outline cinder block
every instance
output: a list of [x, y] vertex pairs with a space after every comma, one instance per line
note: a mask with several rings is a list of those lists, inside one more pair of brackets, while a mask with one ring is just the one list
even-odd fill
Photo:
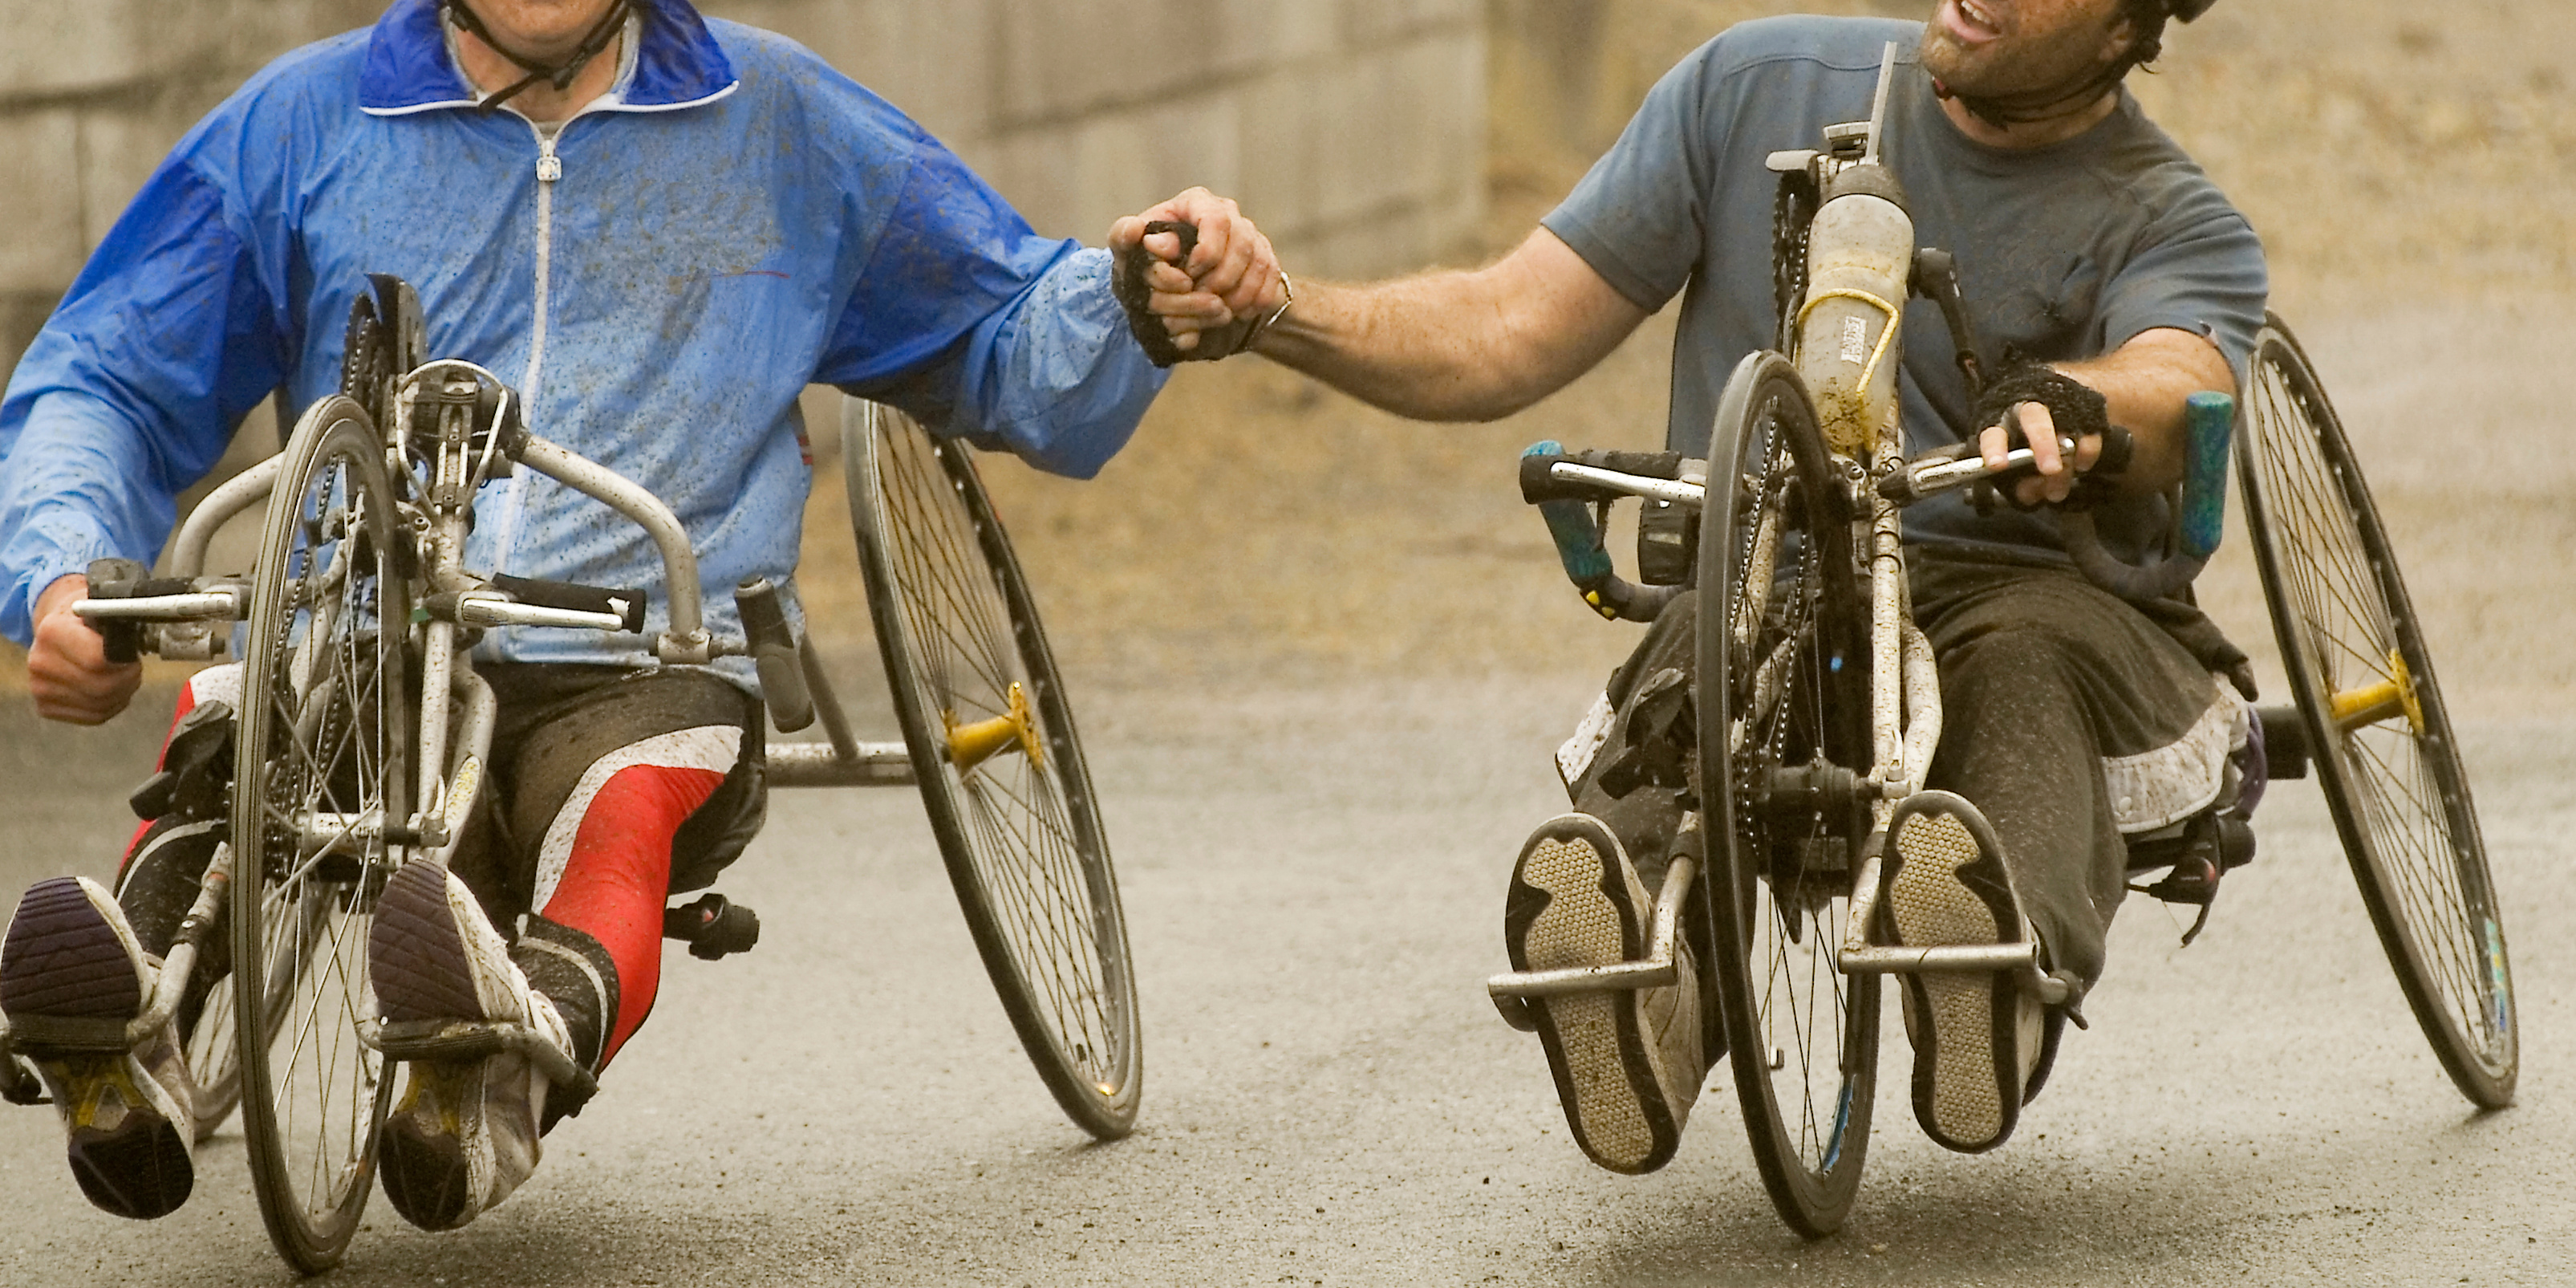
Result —
[[994, 151], [995, 163], [987, 175], [1040, 232], [1100, 244], [1112, 220], [1139, 212], [1193, 185], [1228, 193], [1236, 186], [1240, 169], [1234, 148], [1241, 131], [1232, 96], [1212, 94], [1098, 114], [1072, 125], [1028, 129], [1008, 135]]
[[1376, 53], [1354, 56], [1330, 66], [1312, 96], [1317, 105], [1314, 127], [1318, 149], [1312, 180], [1318, 185], [1319, 215], [1328, 221], [1422, 197], [1452, 183], [1460, 152], [1477, 150], [1468, 123], [1482, 106], [1481, 61], [1453, 40], [1416, 40]]
[[1203, 83], [1215, 74], [1194, 33], [1206, 23], [1207, 9], [1188, 0], [1001, 0], [1000, 113], [1008, 125], [1066, 120], [1093, 108], [1155, 100]]
[[0, 155], [13, 158], [14, 181], [0, 187], [0, 251], [0, 292], [58, 291], [67, 286], [85, 260], [80, 177], [77, 161], [78, 123], [74, 109], [48, 108], [0, 115]]
[[1214, 90], [1282, 64], [1332, 52], [1336, 30], [1331, 6], [1307, 0], [999, 0], [1001, 114], [1011, 125], [1060, 120], [1102, 108], [1126, 107]]
[[144, 26], [136, 19], [142, 0], [0, 0], [0, 31], [8, 34], [0, 43], [0, 92], [11, 94], [66, 93], [112, 85], [132, 78], [151, 55], [141, 37]]
[[1345, 280], [1375, 280], [1421, 269], [1439, 258], [1442, 249], [1435, 234], [1436, 221], [1421, 207], [1405, 206], [1371, 213], [1367, 219], [1306, 230], [1283, 243], [1274, 242], [1291, 274], [1305, 273]]
[[807, 46], [838, 69], [890, 101], [952, 146], [993, 133], [998, 47], [995, 0], [948, 0], [934, 7], [907, 0], [724, 0], [704, 6], [705, 12], [774, 31]]
[[1365, 49], [1433, 29], [1460, 31], [1475, 29], [1482, 15], [1479, 0], [1338, 0], [1341, 22], [1341, 42], [1344, 49]]

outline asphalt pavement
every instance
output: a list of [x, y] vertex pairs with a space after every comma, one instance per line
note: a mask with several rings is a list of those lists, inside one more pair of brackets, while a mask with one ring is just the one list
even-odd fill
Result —
[[[2569, 989], [2576, 962], [2551, 913], [2576, 895], [2554, 839], [2576, 821], [2563, 790], [2576, 736], [2555, 725], [2484, 722], [2465, 731], [2513, 940], [2525, 1055], [2520, 1105], [2472, 1114], [2428, 1054], [2379, 955], [2314, 791], [2286, 784], [2264, 808], [2259, 862], [2231, 877], [2209, 934], [2186, 950], [2160, 906], [2135, 900], [2115, 931], [2113, 970], [2012, 1144], [1990, 1157], [1953, 1157], [1925, 1143], [1904, 1108], [1902, 1036], [1890, 1022], [1879, 1122], [1862, 1199], [1843, 1236], [1810, 1245], [1779, 1227], [1759, 1189], [1720, 1073], [1670, 1169], [1640, 1180], [1595, 1171], [1568, 1142], [1536, 1044], [1497, 1021], [1478, 983], [1499, 966], [1501, 878], [1520, 835], [1559, 800], [1543, 753], [1584, 695], [1557, 682], [1484, 680], [1329, 692], [1095, 692], [1085, 710], [1140, 962], [1148, 1047], [1143, 1125], [1129, 1140], [1094, 1145], [1061, 1119], [1023, 1060], [978, 968], [914, 801], [906, 790], [780, 793], [769, 832], [720, 888], [765, 914], [761, 948], [712, 965], [673, 952], [657, 1013], [519, 1195], [460, 1234], [421, 1235], [377, 1204], [337, 1284], [919, 1284], [2552, 1283], [2569, 1270]], [[0, 1114], [0, 1284], [203, 1285], [279, 1282], [232, 1129], [206, 1149], [196, 1199], [172, 1219], [137, 1225], [92, 1212], [70, 1185], [45, 1111]], [[38, 730], [14, 713], [0, 732], [15, 819], [0, 882], [13, 889], [76, 854], [96, 874], [124, 828], [104, 806], [129, 776], [135, 735]]]

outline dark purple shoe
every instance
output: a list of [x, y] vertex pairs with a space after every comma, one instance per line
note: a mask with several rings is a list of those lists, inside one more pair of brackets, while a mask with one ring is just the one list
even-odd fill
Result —
[[123, 1030], [145, 1007], [158, 968], [146, 960], [113, 896], [88, 878], [62, 877], [41, 881], [25, 893], [0, 945], [0, 1009], [8, 1018], [13, 1048], [35, 1068], [66, 1126], [68, 1161], [85, 1195], [103, 1211], [137, 1220], [164, 1216], [184, 1203], [193, 1187], [193, 1084], [171, 1028], [133, 1049], [121, 1048]]

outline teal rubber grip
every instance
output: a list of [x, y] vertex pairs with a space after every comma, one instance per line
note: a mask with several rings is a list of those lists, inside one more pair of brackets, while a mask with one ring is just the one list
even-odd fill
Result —
[[2224, 533], [2225, 495], [2231, 456], [2231, 441], [2236, 402], [2230, 394], [2216, 391], [2195, 392], [2187, 401], [2186, 417], [2189, 440], [2187, 469], [2183, 489], [2181, 521], [2181, 553], [2192, 558], [2207, 560], [2220, 546]]
[[[1538, 505], [1566, 573], [1578, 587], [1591, 588], [1612, 574], [1613, 567], [1600, 530], [1587, 503], [1570, 499], [1543, 502]], [[1563, 455], [1563, 446], [1552, 439], [1534, 444], [1524, 451], [1523, 456]]]

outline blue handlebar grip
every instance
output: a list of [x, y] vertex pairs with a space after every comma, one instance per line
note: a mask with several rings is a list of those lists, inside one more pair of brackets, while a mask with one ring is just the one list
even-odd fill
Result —
[[[1549, 530], [1564, 570], [1578, 588], [1592, 588], [1614, 571], [1599, 528], [1585, 502], [1568, 499], [1543, 502], [1537, 506]], [[1525, 449], [1523, 457], [1564, 454], [1563, 446], [1555, 440], [1544, 440]]]
[[2219, 391], [2202, 391], [2189, 396], [2186, 411], [2189, 439], [2187, 472], [2184, 484], [2181, 516], [2182, 554], [2194, 558], [2207, 560], [2221, 544], [2224, 528], [2225, 501], [2235, 403], [2233, 396]]

